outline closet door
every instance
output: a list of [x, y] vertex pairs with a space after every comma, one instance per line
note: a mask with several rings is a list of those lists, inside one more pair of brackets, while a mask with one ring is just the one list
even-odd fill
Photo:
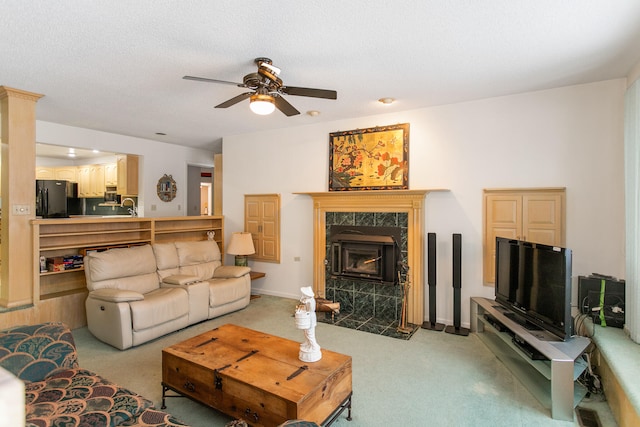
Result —
[[484, 205], [483, 280], [485, 285], [493, 285], [495, 281], [495, 237], [503, 237], [556, 246], [565, 246], [565, 188], [541, 188], [539, 189], [500, 189], [484, 190]]
[[280, 263], [280, 194], [262, 194], [260, 195], [245, 195], [245, 231], [251, 232], [256, 253], [249, 257], [253, 260]]
[[485, 193], [485, 221], [484, 226], [485, 230], [483, 270], [484, 272], [484, 283], [495, 283], [495, 248], [496, 237], [504, 237], [514, 239], [519, 239], [522, 228], [522, 197], [518, 194], [489, 194]]

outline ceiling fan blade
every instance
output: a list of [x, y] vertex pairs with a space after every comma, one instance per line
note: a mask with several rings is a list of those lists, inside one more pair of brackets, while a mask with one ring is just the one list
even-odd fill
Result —
[[239, 87], [246, 87], [243, 83], [239, 83], [220, 80], [205, 78], [201, 77], [187, 76], [183, 76], [183, 79], [197, 81], [213, 83], [216, 83], [232, 85]]
[[290, 95], [310, 97], [330, 99], [337, 99], [337, 92], [333, 90], [318, 89], [297, 87], [287, 86], [283, 86], [280, 91], [283, 93]]
[[300, 114], [300, 112], [281, 96], [274, 95], [275, 106], [282, 112], [287, 116], [292, 116]]
[[227, 108], [236, 104], [250, 97], [255, 92], [246, 92], [228, 100], [214, 107], [217, 108]]

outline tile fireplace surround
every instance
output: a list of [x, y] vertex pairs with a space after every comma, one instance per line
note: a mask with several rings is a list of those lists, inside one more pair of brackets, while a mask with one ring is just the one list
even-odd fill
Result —
[[[329, 313], [318, 313], [318, 321], [377, 334], [399, 338], [408, 339], [417, 328], [414, 324], [409, 328], [412, 332], [402, 333], [397, 331], [401, 316], [402, 298], [402, 287], [396, 284], [380, 283], [380, 281], [372, 281], [353, 279], [346, 277], [330, 277], [330, 265], [327, 265], [325, 272], [325, 298], [340, 303], [340, 313], [336, 315]], [[330, 245], [328, 241], [333, 232], [334, 226], [372, 227], [399, 228], [401, 260], [406, 260], [407, 248], [408, 214], [404, 212], [327, 212], [325, 217], [327, 242], [326, 259], [330, 258]]]
[[[327, 237], [327, 222], [343, 221], [364, 222], [356, 225], [372, 225], [365, 222], [378, 222], [395, 221], [392, 225], [404, 228], [402, 246], [403, 256], [410, 268], [411, 282], [408, 297], [407, 321], [420, 326], [424, 320], [424, 276], [425, 266], [424, 243], [424, 201], [428, 193], [436, 191], [449, 191], [438, 189], [436, 190], [383, 190], [361, 191], [345, 191], [314, 193], [294, 193], [310, 196], [313, 200], [314, 253], [313, 270], [314, 277], [313, 285], [316, 295], [331, 299], [327, 292], [336, 289], [336, 283], [327, 277], [327, 268], [325, 264], [328, 244]], [[390, 291], [386, 289], [379, 292]], [[358, 285], [354, 285], [354, 291]]]

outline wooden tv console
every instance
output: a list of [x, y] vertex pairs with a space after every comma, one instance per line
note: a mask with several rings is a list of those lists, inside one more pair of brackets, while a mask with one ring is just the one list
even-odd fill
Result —
[[[496, 355], [503, 363], [544, 406], [550, 409], [552, 418], [570, 421], [574, 419], [574, 409], [588, 391], [576, 381], [587, 366], [586, 362], [580, 357], [592, 341], [587, 337], [573, 337], [566, 341], [562, 341], [546, 331], [531, 331], [505, 315], [509, 311], [493, 300], [474, 296], [471, 300], [471, 329]], [[543, 355], [546, 360], [534, 360], [512, 342], [512, 336], [516, 336]], [[487, 317], [497, 320], [498, 328]]]

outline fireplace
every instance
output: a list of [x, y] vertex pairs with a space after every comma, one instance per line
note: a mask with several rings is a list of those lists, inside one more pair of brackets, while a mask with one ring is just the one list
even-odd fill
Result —
[[398, 266], [401, 261], [400, 244], [400, 228], [394, 227], [338, 226], [333, 226], [331, 230], [330, 245], [330, 276], [335, 277], [342, 277], [371, 282], [376, 282], [393, 285], [398, 283]]
[[[337, 299], [338, 294], [344, 292], [344, 284], [330, 278], [328, 254], [330, 247], [330, 236], [327, 232], [328, 216], [334, 217], [333, 225], [345, 225], [343, 215], [354, 216], [350, 212], [362, 216], [363, 221], [356, 220], [350, 225], [370, 224], [370, 217], [380, 216], [381, 222], [374, 218], [374, 223], [385, 226], [389, 225], [383, 214], [402, 213], [404, 217], [401, 221], [406, 230], [402, 243], [402, 256], [411, 270], [411, 286], [409, 290], [407, 308], [409, 323], [422, 324], [424, 320], [424, 295], [423, 291], [424, 253], [423, 243], [424, 227], [424, 199], [429, 192], [449, 191], [442, 189], [430, 189], [428, 190], [390, 190], [368, 191], [339, 191], [295, 193], [312, 197], [313, 202], [314, 258], [313, 281], [316, 294], [330, 299]], [[372, 297], [383, 298], [385, 292], [395, 291], [401, 287], [375, 284]], [[349, 291], [360, 291], [363, 287], [372, 288], [369, 284], [353, 281]]]

